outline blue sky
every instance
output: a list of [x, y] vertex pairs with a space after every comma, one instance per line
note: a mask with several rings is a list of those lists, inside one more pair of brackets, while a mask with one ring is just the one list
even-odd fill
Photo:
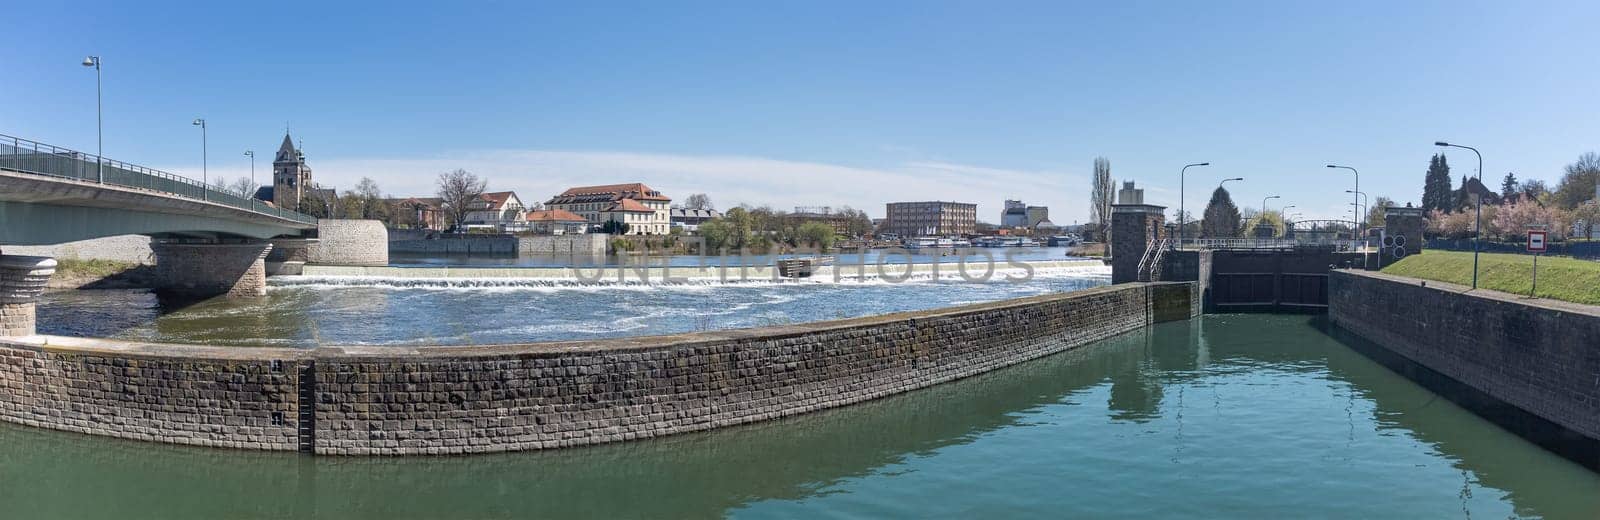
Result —
[[[381, 3], [13, 3], [5, 8], [7, 24], [0, 96], [0, 133], [94, 151], [94, 74], [78, 64], [87, 53], [104, 57], [106, 156], [199, 176], [200, 138], [190, 119], [208, 118], [212, 173], [227, 176], [248, 175], [247, 148], [269, 157], [290, 123], [320, 181], [344, 187], [367, 175], [396, 195], [427, 195], [438, 171], [464, 166], [536, 202], [571, 184], [644, 181], [678, 198], [705, 191], [722, 207], [741, 202], [776, 206], [852, 204], [880, 217], [886, 200], [937, 199], [977, 202], [984, 220], [995, 221], [1006, 196], [1051, 206], [1057, 224], [1084, 220], [1093, 157], [1110, 158], [1114, 177], [1147, 187], [1147, 201], [1176, 207], [1180, 166], [1210, 160], [1214, 167], [1189, 170], [1188, 203], [1197, 214], [1218, 178], [1245, 176], [1230, 188], [1245, 207], [1275, 193], [1309, 217], [1329, 217], [1345, 208], [1351, 175], [1322, 167], [1332, 161], [1361, 168], [1363, 192], [1416, 202], [1435, 139], [1466, 143], [1483, 149], [1491, 186], [1507, 171], [1555, 183], [1564, 164], [1600, 146], [1600, 45], [1592, 34], [1600, 3], [1590, 2], [897, 2]], [[1476, 167], [1470, 151], [1448, 153], [1457, 178]]]

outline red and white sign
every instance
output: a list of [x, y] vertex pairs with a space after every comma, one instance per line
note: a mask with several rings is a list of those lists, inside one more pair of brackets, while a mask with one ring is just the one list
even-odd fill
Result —
[[1528, 233], [1527, 251], [1537, 253], [1542, 253], [1547, 251], [1547, 237], [1548, 231], [1542, 230], [1529, 230]]

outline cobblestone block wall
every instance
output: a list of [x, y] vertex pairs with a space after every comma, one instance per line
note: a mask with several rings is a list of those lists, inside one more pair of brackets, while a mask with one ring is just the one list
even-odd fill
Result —
[[594, 233], [587, 234], [526, 236], [517, 238], [517, 254], [546, 255], [572, 255], [598, 257], [605, 255], [607, 251], [609, 235]]
[[[1446, 390], [1441, 392], [1492, 420], [1553, 449], [1589, 450], [1587, 464], [1600, 468], [1600, 417], [1600, 307], [1536, 300], [1490, 291], [1466, 292], [1467, 287], [1381, 274], [1356, 271], [1334, 271], [1330, 276], [1330, 317], [1338, 326], [1412, 362], [1469, 388], [1465, 393], [1486, 395], [1490, 402]], [[1567, 432], [1553, 432], [1503, 411], [1507, 405], [1564, 428]], [[1430, 374], [1406, 373], [1426, 385]]]
[[[395, 356], [366, 348], [372, 355], [318, 355], [316, 452], [339, 455], [468, 453], [544, 449], [654, 437], [777, 418], [864, 401], [961, 378], [1065, 350], [1144, 326], [1155, 320], [1149, 285], [1126, 285], [950, 309], [784, 327], [660, 337], [505, 347], [422, 348], [415, 355]], [[1190, 312], [1189, 284], [1170, 284], [1159, 295], [1164, 319], [1185, 319]]]
[[23, 302], [11, 303], [0, 301], [0, 337], [11, 336], [29, 336], [35, 334], [36, 317], [35, 302]]
[[270, 243], [218, 244], [157, 243], [152, 245], [157, 260], [156, 271], [156, 289], [162, 292], [195, 296], [226, 295], [232, 297], [264, 296], [266, 292], [266, 276], [264, 260], [271, 248]]
[[421, 347], [322, 347], [315, 350], [158, 345], [72, 338], [0, 339], [0, 420], [68, 431], [161, 442], [269, 450], [303, 450], [336, 455], [454, 454], [546, 449], [654, 437], [773, 419], [864, 401], [954, 380], [1073, 348], [1161, 321], [1183, 319], [1193, 313], [1192, 284], [1129, 284], [967, 306], [798, 325], [663, 336], [499, 346]]
[[309, 263], [343, 265], [387, 265], [389, 250], [388, 232], [382, 222], [374, 220], [334, 219], [320, 219], [318, 223], [317, 240], [311, 243], [306, 261]]
[[108, 351], [57, 349], [46, 346], [0, 341], [0, 421], [81, 433], [168, 443], [265, 450], [295, 450], [298, 437], [295, 428], [296, 382], [291, 363], [280, 364], [291, 369], [277, 371], [267, 359], [230, 359], [224, 355], [208, 356], [188, 351], [176, 357], [140, 357]]

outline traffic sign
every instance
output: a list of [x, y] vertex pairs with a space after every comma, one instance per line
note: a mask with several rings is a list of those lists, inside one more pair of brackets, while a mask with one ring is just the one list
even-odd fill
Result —
[[1548, 231], [1542, 230], [1529, 230], [1527, 233], [1528, 238], [1527, 245], [1527, 251], [1535, 253], [1542, 253], [1547, 251], [1547, 237]]

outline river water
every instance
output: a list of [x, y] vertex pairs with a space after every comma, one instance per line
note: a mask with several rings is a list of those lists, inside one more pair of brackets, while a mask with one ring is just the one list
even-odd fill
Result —
[[[833, 281], [826, 277], [796, 281], [761, 280], [725, 283], [710, 278], [682, 283], [589, 283], [531, 279], [432, 279], [357, 277], [272, 277], [267, 297], [242, 299], [216, 298], [195, 302], [166, 302], [145, 290], [48, 292], [38, 305], [38, 327], [41, 334], [119, 338], [143, 341], [245, 346], [491, 344], [663, 334], [808, 322], [941, 307], [1089, 288], [1109, 283], [1109, 268], [1103, 266], [1038, 269], [1031, 274], [1000, 265], [986, 282], [966, 282], [952, 269], [937, 280], [921, 275], [900, 283], [878, 277]], [[974, 267], [971, 277], [987, 272], [986, 267]]]
[[1161, 325], [988, 374], [850, 407], [736, 428], [636, 442], [545, 452], [453, 457], [337, 458], [157, 445], [0, 424], [0, 518], [341, 518], [390, 520], [420, 518], [1020, 518], [1600, 518], [1600, 476], [1523, 441], [1370, 361], [1309, 316], [1218, 315]]

